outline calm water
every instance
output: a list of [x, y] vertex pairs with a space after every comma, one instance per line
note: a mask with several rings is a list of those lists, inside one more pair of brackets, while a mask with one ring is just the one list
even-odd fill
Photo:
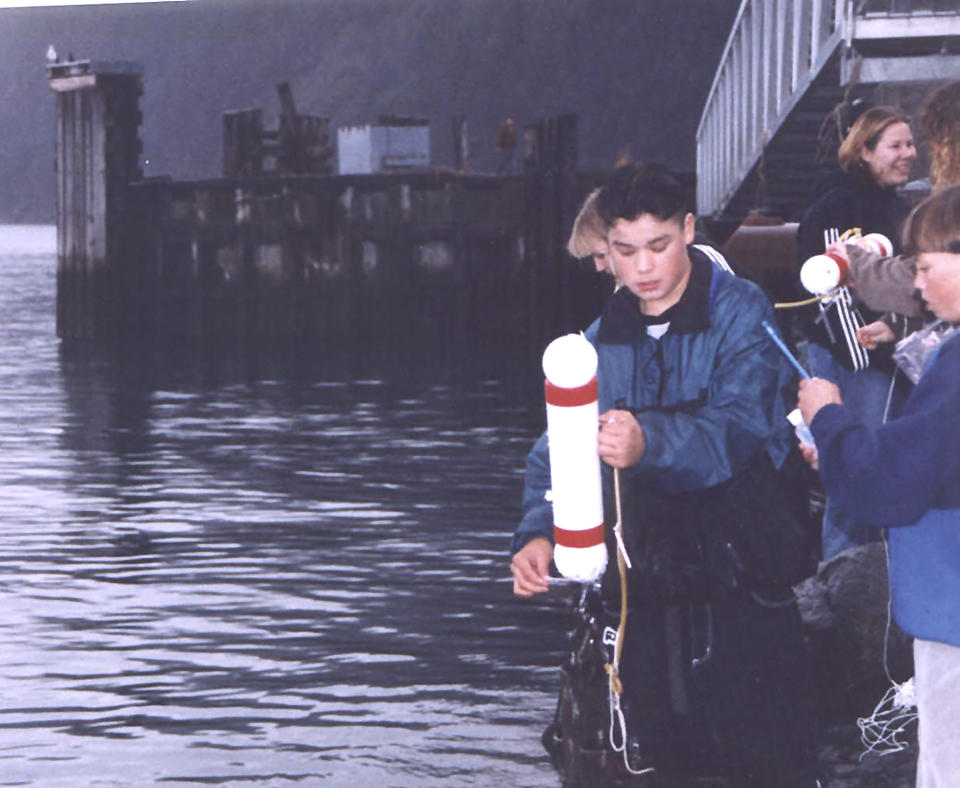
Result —
[[297, 366], [269, 357], [163, 353], [127, 358], [63, 349], [54, 336], [54, 229], [0, 226], [0, 649], [0, 785], [138, 786], [160, 784], [262, 786], [557, 786], [538, 739], [552, 713], [566, 611], [562, 591], [535, 605], [512, 599], [505, 551], [517, 514], [523, 458], [534, 436], [535, 420], [508, 374], [494, 374], [393, 354], [380, 361], [311, 348]]

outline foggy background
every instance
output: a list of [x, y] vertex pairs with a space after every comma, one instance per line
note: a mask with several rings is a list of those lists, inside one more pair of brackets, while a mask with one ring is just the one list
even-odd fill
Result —
[[0, 10], [0, 222], [54, 222], [54, 97], [47, 84], [45, 52], [52, 43], [61, 57], [138, 61], [144, 66], [143, 129], [145, 176], [212, 177], [221, 174], [221, 115], [226, 110], [260, 106], [267, 127], [275, 127], [280, 111], [274, 85], [288, 80], [300, 113], [331, 116], [334, 126], [374, 122], [381, 112], [429, 117], [434, 167], [453, 163], [451, 117], [459, 113], [468, 117], [471, 170], [490, 173], [495, 167], [494, 133], [504, 116], [513, 115], [520, 126], [548, 115], [578, 113], [581, 169], [608, 169], [621, 154], [664, 162], [682, 170], [693, 171], [695, 128], [740, 0], [197, 0], [193, 2]]

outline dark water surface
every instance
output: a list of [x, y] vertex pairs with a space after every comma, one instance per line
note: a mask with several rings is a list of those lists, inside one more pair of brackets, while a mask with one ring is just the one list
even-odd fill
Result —
[[2, 227], [0, 231], [0, 629], [0, 785], [138, 786], [159, 784], [255, 786], [556, 786], [538, 737], [552, 712], [566, 616], [562, 590], [534, 605], [512, 599], [505, 556], [518, 505], [523, 459], [535, 433], [535, 421], [508, 373], [484, 372], [390, 354], [379, 362], [354, 354], [307, 348], [307, 364], [285, 365], [276, 358], [160, 353], [128, 357], [61, 348], [54, 327], [55, 256], [53, 228]]

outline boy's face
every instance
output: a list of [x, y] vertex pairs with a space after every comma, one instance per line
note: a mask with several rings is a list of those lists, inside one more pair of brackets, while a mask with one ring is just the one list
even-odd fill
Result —
[[694, 238], [694, 216], [688, 213], [681, 219], [674, 218], [663, 220], [649, 214], [643, 214], [633, 220], [617, 219], [608, 232], [613, 267], [618, 280], [640, 299], [640, 309], [644, 314], [659, 315], [679, 300], [688, 284], [691, 267], [687, 246]]
[[960, 255], [948, 252], [924, 252], [917, 255], [914, 285], [920, 292], [929, 309], [940, 319], [950, 322], [960, 321]]

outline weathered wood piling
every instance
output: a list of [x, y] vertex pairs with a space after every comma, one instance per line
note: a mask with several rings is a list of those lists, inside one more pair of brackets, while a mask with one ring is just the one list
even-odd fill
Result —
[[58, 255], [57, 284], [57, 329], [59, 337], [104, 337], [116, 334], [122, 302], [121, 271], [129, 247], [131, 202], [127, 199], [130, 183], [142, 178], [139, 162], [141, 147], [137, 132], [141, 121], [139, 106], [142, 84], [140, 67], [129, 63], [94, 63], [87, 61], [49, 66], [50, 84], [56, 95], [56, 148]]
[[523, 176], [466, 174], [465, 118], [456, 119], [459, 170], [408, 170], [368, 175], [330, 175], [329, 120], [298, 114], [287, 86], [278, 86], [283, 111], [277, 131], [265, 129], [261, 110], [241, 110], [224, 114], [224, 177], [200, 180], [144, 179], [139, 168], [141, 71], [136, 64], [81, 61], [47, 67], [57, 103], [58, 336], [68, 339], [152, 338], [253, 340], [272, 337], [335, 341], [384, 338], [498, 341], [540, 348], [556, 334], [583, 328], [597, 312], [605, 289], [592, 270], [568, 259], [562, 248], [579, 201], [593, 183], [577, 171], [575, 116], [549, 119], [525, 129]]

